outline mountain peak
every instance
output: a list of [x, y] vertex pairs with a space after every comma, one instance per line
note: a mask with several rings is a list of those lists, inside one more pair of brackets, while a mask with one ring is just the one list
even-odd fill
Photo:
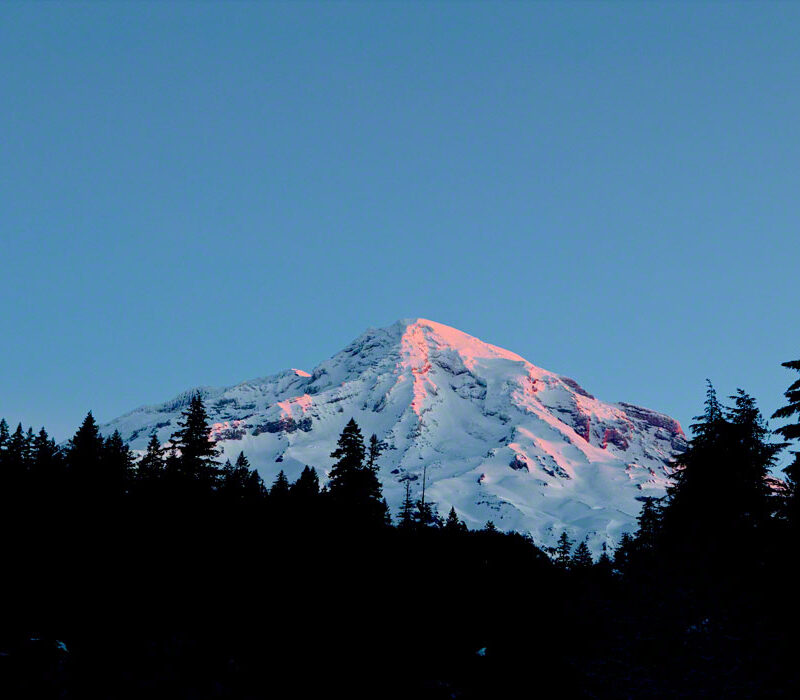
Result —
[[[588, 538], [595, 551], [604, 543], [615, 545], [623, 531], [632, 531], [643, 497], [663, 495], [671, 469], [670, 461], [686, 445], [679, 423], [665, 415], [627, 403], [606, 403], [585, 391], [573, 380], [534, 366], [518, 354], [490, 344], [450, 326], [427, 319], [411, 317], [382, 328], [371, 328], [312, 371], [290, 370], [226, 388], [202, 390], [213, 425], [212, 436], [230, 458], [243, 451], [269, 484], [282, 468], [291, 480], [308, 464], [315, 467], [323, 481], [331, 465], [330, 454], [345, 423], [353, 416], [367, 435], [374, 433], [389, 446], [381, 459], [380, 476], [389, 505], [397, 508], [409, 483], [415, 494], [421, 490], [423, 466], [427, 474], [426, 491], [444, 513], [452, 506], [471, 527], [480, 527], [490, 518], [499, 527], [529, 533], [537, 543], [550, 546], [565, 529], [574, 538]], [[107, 424], [103, 431], [118, 429], [134, 448], [142, 449], [153, 430], [164, 443], [175, 429], [190, 392], [163, 404], [140, 408]]]

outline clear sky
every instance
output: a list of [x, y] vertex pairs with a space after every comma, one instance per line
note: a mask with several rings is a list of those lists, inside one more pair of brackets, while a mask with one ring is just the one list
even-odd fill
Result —
[[67, 437], [90, 408], [101, 421], [200, 384], [225, 385], [291, 367], [310, 369], [369, 327], [418, 316], [437, 320], [519, 353], [542, 367], [572, 376], [602, 399], [637, 402], [687, 421], [701, 409], [707, 376], [727, 395], [741, 384], [771, 414], [793, 376], [778, 363], [800, 356], [800, 3], [317, 3], [120, 3], [62, 4], [2, 3], [0, 14], [0, 415]]

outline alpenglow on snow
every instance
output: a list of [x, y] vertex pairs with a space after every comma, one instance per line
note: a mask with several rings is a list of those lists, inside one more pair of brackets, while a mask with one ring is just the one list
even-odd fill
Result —
[[537, 545], [552, 546], [563, 530], [577, 541], [586, 537], [596, 553], [604, 542], [614, 546], [624, 531], [632, 531], [643, 500], [664, 495], [672, 459], [687, 445], [680, 424], [666, 415], [631, 404], [601, 402], [571, 379], [537, 367], [513, 352], [485, 343], [454, 328], [424, 319], [407, 319], [381, 329], [371, 329], [309, 373], [296, 368], [226, 388], [203, 387], [186, 392], [163, 404], [139, 408], [103, 426], [103, 432], [118, 429], [133, 449], [142, 449], [153, 432], [166, 444], [193, 392], [201, 392], [213, 423], [212, 436], [231, 461], [243, 450], [268, 485], [281, 469], [294, 481], [306, 464], [316, 468], [323, 482], [333, 462], [329, 456], [344, 425], [353, 416], [367, 438], [373, 432], [389, 446], [380, 459], [380, 478], [392, 512], [396, 515], [408, 481], [416, 498], [421, 491], [423, 467], [427, 467], [426, 499], [435, 502], [443, 516], [452, 506], [472, 529], [492, 520], [498, 528], [530, 534]]

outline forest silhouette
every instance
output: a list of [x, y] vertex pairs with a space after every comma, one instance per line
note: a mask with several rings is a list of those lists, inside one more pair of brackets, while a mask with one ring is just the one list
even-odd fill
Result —
[[[385, 698], [504, 698], [555, 694], [567, 697], [712, 697], [797, 696], [799, 671], [793, 661], [800, 464], [800, 379], [785, 392], [786, 404], [773, 416], [785, 423], [773, 433], [751, 397], [741, 390], [723, 403], [711, 385], [687, 449], [673, 464], [670, 489], [662, 499], [645, 499], [636, 530], [594, 560], [586, 542], [573, 543], [565, 531], [553, 549], [538, 548], [527, 535], [500, 532], [491, 521], [482, 530], [469, 530], [452, 508], [445, 517], [424, 496], [413, 502], [409, 489], [398, 513], [389, 512], [378, 475], [384, 444], [374, 435], [367, 440], [352, 418], [344, 427], [324, 475], [309, 465], [292, 484], [283, 472], [267, 486], [242, 452], [234, 463], [220, 461], [201, 394], [192, 396], [170, 441], [162, 445], [153, 434], [144, 453], [136, 459], [117, 431], [104, 437], [90, 412], [69, 442], [59, 446], [46, 433], [0, 422], [0, 523], [5, 540], [1, 586], [3, 622], [0, 628], [0, 696], [5, 697], [98, 698], [294, 698], [330, 696]], [[793, 445], [793, 460], [780, 480], [774, 476], [779, 453]], [[800, 360], [784, 366], [800, 372]]]

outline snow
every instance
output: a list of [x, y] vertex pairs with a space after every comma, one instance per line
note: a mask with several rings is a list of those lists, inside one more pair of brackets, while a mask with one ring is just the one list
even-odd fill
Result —
[[[498, 528], [529, 533], [537, 544], [551, 547], [563, 530], [576, 539], [586, 538], [596, 554], [604, 543], [614, 547], [623, 532], [633, 530], [643, 495], [660, 496], [666, 487], [670, 460], [686, 446], [679, 423], [655, 411], [623, 403], [606, 403], [592, 396], [573, 380], [539, 368], [512, 352], [483, 342], [456, 329], [425, 319], [404, 319], [386, 328], [370, 329], [310, 373], [293, 369], [226, 388], [200, 387], [225, 459], [244, 451], [269, 485], [281, 468], [294, 480], [306, 464], [316, 467], [323, 480], [333, 461], [329, 456], [345, 423], [354, 416], [366, 438], [374, 432], [390, 446], [381, 459], [381, 479], [388, 502], [396, 514], [409, 479], [414, 497], [421, 488], [423, 466], [428, 465], [428, 493], [444, 514], [452, 505], [469, 526], [479, 528], [492, 519]], [[133, 448], [143, 449], [153, 430], [166, 443], [193, 391], [187, 391], [167, 403], [138, 409], [103, 426], [103, 432], [117, 429]]]

